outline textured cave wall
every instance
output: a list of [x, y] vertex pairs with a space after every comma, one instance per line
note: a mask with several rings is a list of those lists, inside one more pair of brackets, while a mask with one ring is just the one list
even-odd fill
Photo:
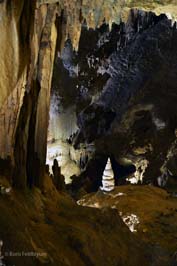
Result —
[[[12, 92], [16, 86], [19, 78], [24, 70], [26, 58], [23, 50], [25, 47], [24, 43], [29, 25], [29, 19], [25, 18], [25, 14], [24, 5], [29, 9], [29, 1], [26, 1], [26, 4], [24, 4], [24, 1], [16, 1], [12, 4], [11, 1], [1, 1], [0, 7], [1, 25], [0, 23], [1, 31], [1, 49], [0, 53], [1, 67], [1, 74], [0, 85], [1, 91], [0, 106], [1, 108], [7, 98]], [[27, 26], [27, 30], [23, 26], [24, 20]], [[22, 62], [21, 57], [24, 57], [24, 60]]]
[[[31, 55], [31, 60], [32, 64], [29, 73], [27, 85], [27, 90], [24, 99], [23, 105], [21, 109], [18, 126], [17, 128], [15, 142], [15, 175], [14, 173], [15, 183], [22, 181], [22, 187], [27, 182], [29, 186], [36, 185], [42, 185], [40, 176], [44, 174], [41, 171], [45, 164], [45, 160], [48, 122], [49, 118], [49, 113], [50, 91], [53, 68], [53, 62], [54, 58], [56, 41], [57, 37], [55, 23], [57, 11], [57, 5], [51, 5], [49, 6], [45, 5], [36, 10], [34, 23], [35, 25], [33, 39], [31, 44], [33, 48]], [[23, 134], [25, 130], [27, 134]]]
[[[34, 183], [34, 179], [39, 176], [39, 172], [34, 172], [33, 169], [37, 169], [44, 165], [46, 152], [47, 129], [48, 123], [49, 100], [55, 50], [56, 42], [62, 50], [65, 40], [70, 37], [74, 50], [78, 48], [81, 30], [81, 22], [87, 21], [88, 27], [94, 28], [101, 25], [104, 19], [110, 26], [114, 20], [117, 24], [122, 16], [125, 21], [131, 7], [137, 7], [154, 10], [158, 13], [161, 9], [167, 12], [171, 11], [172, 16], [176, 17], [176, 12], [175, 1], [125, 1], [102, 1], [40, 1], [11, 1], [7, 0], [0, 3], [1, 22], [0, 51], [0, 61], [2, 65], [0, 83], [0, 158], [6, 159], [9, 155], [15, 170], [15, 183], [20, 183], [21, 186], [25, 186], [27, 179], [30, 184]], [[58, 18], [60, 22], [57, 27], [55, 22]]]
[[[167, 174], [168, 156], [172, 162], [171, 150], [174, 146], [176, 123], [176, 92], [175, 85], [177, 80], [176, 71], [177, 62], [176, 47], [176, 25], [164, 15], [157, 16], [153, 13], [134, 10], [130, 12], [127, 23], [113, 24], [110, 32], [109, 25], [105, 23], [95, 30], [87, 28], [86, 22], [82, 25], [78, 51], [74, 52], [70, 41], [66, 41], [63, 53], [56, 53], [52, 90], [52, 98], [57, 99], [55, 104], [63, 109], [56, 111], [55, 116], [59, 120], [60, 115], [74, 105], [76, 112], [79, 131], [72, 141], [72, 145], [79, 150], [81, 146], [89, 143], [95, 145], [96, 152], [95, 159], [89, 163], [88, 167], [81, 177], [81, 187], [85, 182], [90, 187], [98, 188], [104, 167], [104, 163], [100, 167], [101, 161], [105, 161], [105, 156], [112, 156], [117, 162], [126, 167], [133, 163], [136, 167], [134, 181], [154, 183], [160, 175]], [[172, 167], [175, 174], [174, 161]]]
[[64, 47], [64, 42], [69, 36], [72, 42], [75, 49], [78, 49], [78, 45], [81, 31], [81, 24], [85, 19], [89, 28], [95, 28], [101, 26], [104, 20], [111, 26], [113, 22], [118, 23], [119, 25], [120, 20], [126, 21], [128, 17], [131, 8], [135, 8], [142, 9], [146, 11], [153, 11], [157, 14], [166, 13], [170, 14], [174, 20], [177, 16], [177, 11], [176, 0], [154, 0], [156, 1], [148, 0], [113, 0], [88, 0], [78, 0], [63, 0], [59, 1], [55, 0], [38, 0], [38, 5], [46, 3], [50, 4], [59, 2], [59, 6], [63, 13], [64, 22], [62, 32], [62, 40], [61, 47]]
[[20, 108], [22, 104], [25, 84], [27, 72], [27, 65], [29, 61], [30, 52], [25, 52], [29, 50], [29, 34], [33, 20], [31, 12], [32, 7], [29, 1], [16, 1], [12, 3], [9, 1], [5, 1], [0, 4], [1, 19], [0, 28], [1, 26], [0, 46], [1, 44], [0, 55], [1, 68], [0, 89], [1, 92], [0, 97], [0, 129], [1, 133], [0, 142], [0, 157], [5, 158], [9, 155], [11, 155], [12, 149], [12, 141]]
[[53, 63], [57, 35], [55, 25], [56, 15], [58, 11], [57, 5], [43, 5], [36, 9], [36, 1], [17, 1], [13, 4], [7, 1], [0, 6], [4, 20], [2, 31], [6, 37], [4, 37], [2, 33], [1, 52], [4, 51], [4, 57], [0, 60], [6, 66], [2, 68], [2, 72], [4, 71], [2, 83], [2, 95], [1, 99], [3, 103], [0, 109], [1, 117], [0, 157], [4, 159], [10, 156], [14, 169], [14, 184], [25, 187], [27, 180], [30, 185], [33, 183], [39, 183], [39, 181], [33, 181], [34, 177], [39, 176], [39, 170], [40, 166], [45, 165], [45, 159], [50, 98], [50, 84], [52, 75]]
[[[114, 23], [111, 32], [109, 29], [109, 25], [105, 24], [95, 30], [93, 29], [88, 29], [85, 22], [82, 26], [80, 39], [77, 52], [73, 50], [73, 48], [70, 38], [66, 41], [62, 52], [60, 52], [60, 45], [57, 47], [54, 65], [54, 69], [51, 92], [50, 117], [48, 142], [47, 163], [51, 166], [54, 158], [57, 158], [61, 167], [61, 170], [67, 181], [69, 176], [77, 175], [85, 169], [86, 163], [92, 156], [95, 150], [92, 144], [83, 143], [76, 149], [74, 149], [73, 144], [74, 139], [78, 131], [77, 120], [78, 114], [93, 101], [98, 97], [109, 76], [104, 69], [104, 63], [106, 66], [109, 55], [117, 49], [117, 41], [124, 42], [120, 40], [123, 25], [118, 26]], [[109, 42], [105, 41], [109, 38]], [[95, 51], [93, 56], [93, 51]]]
[[153, 11], [158, 15], [162, 13], [169, 14], [174, 21], [177, 16], [177, 11], [176, 0], [154, 0], [156, 1], [148, 0], [147, 1], [141, 0], [131, 0], [127, 1], [123, 0], [105, 0], [101, 1], [97, 0], [86, 1], [78, 0], [63, 0], [59, 1], [55, 0], [37, 0], [37, 7], [46, 4], [55, 4], [58, 6], [60, 15], [62, 12], [62, 28], [60, 31], [63, 37], [62, 44], [62, 48], [65, 41], [69, 36], [72, 42], [74, 49], [79, 47], [78, 46], [81, 30], [81, 25], [86, 19], [88, 28], [95, 28], [101, 26], [104, 20], [111, 27], [112, 23], [119, 23], [120, 20], [127, 21], [129, 15], [130, 9], [135, 8], [140, 9], [146, 11]]
[[[118, 161], [124, 158], [137, 165], [141, 174], [135, 173], [141, 182], [142, 180], [142, 174], [146, 168], [145, 177], [145, 182], [154, 182], [162, 173], [167, 174], [165, 167], [171, 147], [176, 138], [175, 131], [177, 123], [176, 112], [176, 103], [177, 98], [176, 89], [177, 75], [176, 77], [177, 57], [177, 52], [176, 48], [177, 36], [176, 24], [172, 24], [164, 14], [158, 17], [151, 13], [137, 12], [136, 10], [131, 12], [127, 23], [124, 28], [125, 32], [124, 46], [122, 48], [120, 41], [117, 48], [109, 58], [109, 65], [107, 72], [110, 76], [103, 89], [99, 97], [78, 114], [78, 123], [80, 130], [76, 144], [80, 143], [84, 140], [90, 142], [95, 141], [96, 150], [103, 154], [112, 154]], [[111, 111], [114, 116], [110, 117]], [[92, 55], [95, 56], [93, 51]]]

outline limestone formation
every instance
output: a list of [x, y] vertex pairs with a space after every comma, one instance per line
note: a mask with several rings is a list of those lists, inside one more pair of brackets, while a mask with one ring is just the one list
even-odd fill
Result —
[[[131, 8], [137, 8], [148, 11], [153, 11], [158, 14], [163, 13], [171, 14], [172, 19], [177, 18], [177, 13], [176, 0], [169, 1], [167, 0], [154, 1], [148, 0], [147, 1], [141, 0], [136, 1], [130, 0], [129, 1], [119, 0], [111, 1], [113, 0], [102, 0], [104, 1], [96, 0], [86, 0], [82, 1], [74, 0], [69, 1], [67, 0], [61, 0], [59, 4], [61, 11], [63, 8], [63, 17], [64, 21], [62, 31], [63, 39], [62, 43], [64, 44], [65, 39], [69, 36], [71, 38], [74, 48], [77, 49], [78, 47], [81, 30], [81, 23], [86, 19], [88, 28], [95, 28], [100, 26], [104, 21], [110, 25], [114, 22], [119, 24], [121, 20], [126, 21], [128, 17], [129, 12]], [[59, 2], [56, 0], [38, 0], [38, 5], [43, 5], [47, 3], [51, 4]]]
[[[57, 11], [57, 5], [43, 5], [36, 10], [35, 1], [21, 1], [21, 5], [16, 3], [20, 1], [16, 1], [12, 6], [7, 7], [5, 3], [0, 5], [1, 11], [4, 10], [2, 17], [9, 19], [11, 27], [5, 21], [2, 32], [8, 33], [6, 39], [1, 40], [1, 51], [3, 51], [3, 56], [9, 55], [13, 63], [6, 58], [1, 58], [1, 62], [6, 62], [6, 68], [4, 68], [6, 75], [6, 82], [2, 80], [3, 86], [2, 93], [11, 89], [6, 98], [0, 97], [3, 102], [0, 107], [0, 125], [1, 129], [0, 144], [0, 157], [4, 159], [10, 156], [14, 169], [14, 184], [21, 187], [26, 187], [27, 179], [31, 179], [35, 180], [37, 177], [33, 170], [33, 162], [36, 157], [41, 162], [37, 165], [45, 165], [48, 120], [49, 114], [50, 92], [50, 84], [52, 75], [53, 63], [56, 41], [56, 30], [55, 23]], [[3, 49], [2, 45], [5, 45], [7, 52]], [[13, 53], [11, 57], [10, 52], [13, 48]], [[13, 73], [12, 78], [8, 73]], [[9, 81], [11, 85], [7, 84]], [[14, 59], [15, 56], [18, 60]]]
[[[28, 0], [18, 1], [11, 1], [7, 0], [0, 3], [0, 16], [1, 20], [0, 27], [1, 31], [0, 42], [0, 59], [1, 65], [0, 92], [0, 158], [5, 159], [10, 156], [14, 171], [15, 184], [20, 184], [19, 187], [24, 187], [32, 174], [35, 180], [36, 174], [31, 172], [34, 155], [35, 153], [41, 165], [45, 165], [46, 154], [47, 132], [49, 112], [51, 84], [56, 48], [61, 52], [66, 39], [70, 38], [74, 50], [78, 50], [82, 26], [84, 22], [88, 28], [96, 29], [104, 22], [108, 23], [111, 29], [112, 22], [119, 24], [121, 20], [127, 21], [129, 12], [132, 7], [137, 8], [154, 11], [158, 14], [163, 12], [168, 14], [173, 20], [177, 17], [176, 5], [176, 0], [168, 1], [167, 0], [155, 1], [147, 0], [130, 1], [118, 0], [114, 1], [106, 0], [102, 1], [96, 0], [87, 1], [65, 0], [60, 1], [52, 0], [40, 0], [32, 1]], [[109, 117], [108, 121], [112, 121], [114, 113], [108, 111], [103, 108], [105, 113]], [[104, 119], [99, 122], [99, 130], [105, 127], [106, 120]], [[92, 95], [93, 99], [97, 99], [98, 95]], [[102, 110], [102, 105], [98, 108]]]
[[112, 167], [110, 158], [108, 158], [107, 163], [105, 169], [103, 173], [102, 180], [102, 185], [101, 190], [108, 192], [114, 190], [115, 184], [114, 175]]
[[57, 190], [62, 191], [64, 191], [65, 187], [65, 184], [64, 177], [61, 173], [60, 166], [59, 168], [58, 163], [56, 159], [55, 158], [52, 169], [53, 171], [53, 173], [54, 183], [57, 189]]
[[[1, 66], [0, 85], [0, 265], [22, 265], [31, 266], [44, 264], [53, 265], [91, 266], [96, 265], [113, 266], [122, 265], [135, 266], [140, 265], [149, 266], [176, 265], [176, 223], [177, 219], [175, 183], [177, 179], [177, 89], [177, 0], [0, 0], [0, 62]], [[134, 172], [133, 179], [139, 185], [114, 187], [124, 182]], [[77, 206], [75, 201], [86, 193], [90, 194], [89, 205], [86, 198], [78, 200], [78, 204], [93, 207], [94, 209]], [[47, 144], [49, 144], [47, 163], [53, 162], [53, 177], [49, 173], [49, 166], [46, 167]], [[170, 194], [152, 184], [165, 187], [172, 178], [174, 183], [168, 187]], [[115, 170], [121, 169], [123, 160], [128, 160], [123, 172]], [[122, 222], [124, 221], [132, 232], [138, 231], [135, 237]]]

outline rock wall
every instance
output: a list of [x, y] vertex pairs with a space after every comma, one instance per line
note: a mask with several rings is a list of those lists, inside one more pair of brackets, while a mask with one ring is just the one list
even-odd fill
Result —
[[[76, 143], [80, 143], [84, 139], [89, 142], [95, 141], [96, 150], [108, 155], [112, 153], [118, 160], [122, 158], [129, 158], [135, 165], [140, 161], [144, 160], [148, 162], [146, 171], [143, 175], [145, 176], [145, 182], [154, 182], [160, 173], [170, 147], [175, 138], [176, 118], [176, 107], [175, 103], [177, 96], [175, 86], [177, 78], [175, 69], [177, 64], [176, 46], [177, 36], [176, 24], [172, 24], [164, 14], [158, 17], [151, 13], [132, 11], [127, 23], [124, 28], [124, 35], [121, 33], [121, 39], [124, 38], [123, 47], [121, 42], [117, 42], [117, 48], [109, 57], [109, 63], [106, 71], [110, 76], [102, 90], [100, 95], [90, 104], [78, 114], [78, 123], [80, 130]], [[95, 56], [95, 50], [91, 55]], [[107, 41], [109, 44], [109, 37]]]
[[[79, 129], [71, 144], [78, 150], [83, 143], [95, 144], [97, 164], [92, 167], [92, 172], [88, 168], [85, 174], [86, 180], [95, 183], [94, 187], [98, 187], [98, 181], [102, 173], [97, 174], [98, 161], [97, 156], [102, 160], [103, 156], [112, 156], [122, 165], [132, 164], [136, 166], [136, 171], [132, 178], [133, 182], [140, 182], [155, 183], [161, 172], [161, 168], [166, 160], [168, 151], [175, 138], [176, 118], [176, 107], [175, 102], [177, 96], [175, 86], [177, 78], [175, 69], [176, 65], [176, 25], [164, 15], [157, 16], [153, 13], [135, 10], [130, 12], [127, 23], [113, 24], [111, 31], [106, 23], [96, 30], [87, 28], [86, 22], [82, 26], [78, 52], [69, 51], [73, 49], [67, 40], [63, 53], [58, 53], [55, 62], [52, 91], [54, 97], [58, 92], [59, 104], [64, 108], [58, 112], [58, 118], [71, 106], [75, 105]], [[82, 173], [81, 178], [84, 178]]]
[[[57, 33], [55, 25], [56, 15], [58, 10], [56, 5], [49, 5], [51, 6], [44, 5], [35, 11], [34, 30], [31, 46], [32, 46], [31, 61], [27, 83], [27, 89], [20, 115], [18, 127], [16, 132], [15, 147], [15, 174], [14, 176], [24, 180], [25, 169], [22, 168], [27, 167], [27, 181], [29, 185], [35, 184], [40, 186], [40, 181], [35, 179], [37, 176], [40, 180], [40, 174], [39, 170], [45, 165], [47, 134], [49, 115], [50, 91], [53, 68], [53, 62], [55, 53], [55, 49], [57, 37]], [[26, 134], [23, 134], [24, 130], [26, 130]], [[23, 144], [21, 142], [24, 135]], [[17, 183], [19, 183], [18, 179]]]
[[1, 93], [0, 96], [0, 125], [1, 129], [0, 146], [0, 156], [3, 158], [7, 157], [7, 155], [11, 155], [12, 149], [12, 138], [13, 140], [16, 124], [16, 123], [23, 100], [24, 89], [26, 81], [27, 68], [30, 52], [25, 52], [29, 50], [29, 39], [28, 35], [31, 27], [32, 14], [30, 14], [30, 10], [26, 11], [30, 8], [30, 1], [15, 1], [14, 3], [10, 3], [10, 1], [5, 1], [0, 4], [0, 13], [1, 21], [0, 25], [1, 31], [0, 41], [1, 45], [0, 54], [1, 69], [0, 88]]
[[0, 44], [6, 47], [4, 55], [10, 58], [2, 58], [1, 61], [6, 65], [2, 70], [6, 73], [1, 77], [5, 77], [5, 81], [2, 80], [2, 97], [1, 99], [3, 103], [0, 108], [1, 118], [0, 155], [4, 159], [10, 156], [14, 169], [14, 183], [19, 186], [25, 186], [27, 181], [31, 184], [36, 175], [33, 170], [35, 164], [38, 169], [38, 164], [45, 165], [45, 159], [50, 98], [50, 84], [52, 75], [53, 63], [56, 41], [57, 37], [55, 24], [56, 16], [59, 8], [55, 5], [43, 5], [36, 9], [36, 3], [29, 1], [22, 2], [18, 1], [8, 5], [8, 1], [1, 4], [0, 8], [4, 9], [3, 15], [5, 22], [2, 32], [6, 35]]

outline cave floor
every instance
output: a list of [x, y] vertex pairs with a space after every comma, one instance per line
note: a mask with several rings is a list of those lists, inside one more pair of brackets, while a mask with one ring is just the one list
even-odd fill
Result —
[[[158, 245], [162, 247], [172, 253], [177, 252], [177, 199], [176, 194], [169, 194], [166, 190], [162, 189], [152, 186], [146, 185], [147, 186], [131, 185], [122, 186], [116, 187], [114, 191], [108, 193], [106, 192], [99, 191], [95, 193], [88, 194], [79, 200], [77, 204], [84, 206], [89, 206], [95, 208], [111, 208], [115, 209], [120, 213], [123, 218], [127, 219], [127, 223], [133, 226], [136, 235], [137, 235], [147, 243]], [[131, 216], [135, 218], [131, 224]]]
[[[151, 187], [128, 186], [116, 188], [115, 191], [108, 195], [99, 192], [85, 196], [84, 203], [92, 202], [101, 208], [93, 208], [80, 206], [68, 195], [64, 192], [60, 193], [56, 190], [49, 176], [46, 176], [42, 191], [36, 188], [22, 192], [13, 189], [8, 195], [0, 195], [0, 238], [3, 242], [3, 255], [5, 255], [4, 261], [6, 266], [19, 266], [23, 265], [30, 266], [40, 265], [71, 266], [153, 266], [171, 266], [173, 262], [171, 255], [176, 251], [175, 247], [177, 242], [176, 228], [177, 222], [177, 198], [172, 198], [163, 190]], [[135, 213], [139, 217], [140, 223], [137, 228], [137, 233], [132, 233], [124, 223], [118, 213], [117, 208], [121, 211], [127, 213]], [[121, 196], [117, 196], [118, 193], [126, 193]], [[159, 247], [156, 245], [159, 241]], [[33, 252], [31, 256], [29, 252]]]

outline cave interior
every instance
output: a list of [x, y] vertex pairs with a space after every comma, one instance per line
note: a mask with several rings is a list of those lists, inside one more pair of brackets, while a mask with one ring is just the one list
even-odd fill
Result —
[[88, 1], [58, 0], [1, 0], [0, 5], [0, 61], [1, 65], [0, 86], [0, 266], [37, 266], [41, 265], [72, 266], [177, 266], [177, 36], [177, 0], [128, 0], [92, 0]]

